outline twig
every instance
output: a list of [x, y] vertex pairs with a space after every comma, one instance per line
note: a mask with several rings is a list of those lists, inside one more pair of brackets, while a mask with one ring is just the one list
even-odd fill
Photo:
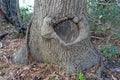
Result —
[[104, 38], [99, 37], [95, 36], [91, 36], [91, 38], [100, 39], [100, 40], [104, 40]]
[[102, 5], [107, 5], [105, 6], [109, 5], [113, 5], [117, 3], [101, 3], [97, 2], [97, 4]]

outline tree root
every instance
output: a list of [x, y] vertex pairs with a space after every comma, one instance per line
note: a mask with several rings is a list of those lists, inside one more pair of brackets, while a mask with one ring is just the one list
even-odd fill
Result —
[[27, 45], [25, 43], [18, 51], [13, 54], [12, 58], [12, 62], [15, 64], [28, 64], [28, 56]]

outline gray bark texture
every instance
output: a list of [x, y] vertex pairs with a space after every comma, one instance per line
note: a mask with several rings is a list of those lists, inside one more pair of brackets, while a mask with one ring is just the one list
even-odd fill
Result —
[[51, 64], [56, 64], [62, 67], [66, 72], [67, 73], [75, 73], [81, 71], [79, 70], [84, 70], [89, 68], [98, 63], [100, 58], [99, 57], [97, 50], [94, 47], [90, 40], [90, 35], [88, 23], [86, 17], [86, 0], [35, 0], [34, 12], [34, 16], [32, 24], [30, 28], [28, 47], [30, 53], [27, 55], [30, 55], [33, 59], [38, 61], [41, 62], [48, 62]]
[[21, 28], [22, 29], [20, 20], [20, 16], [19, 12], [20, 14], [19, 9], [19, 0], [0, 0], [0, 15], [1, 15], [10, 23], [14, 25], [16, 29], [20, 32]]

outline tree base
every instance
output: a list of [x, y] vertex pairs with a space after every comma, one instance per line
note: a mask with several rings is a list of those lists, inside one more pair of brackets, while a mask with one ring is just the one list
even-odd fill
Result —
[[[39, 41], [37, 44], [35, 44], [34, 46], [33, 45], [31, 46], [30, 51], [31, 52], [31, 55], [33, 59], [39, 61], [39, 62], [46, 62], [47, 61], [48, 63], [50, 63], [50, 64], [56, 64], [59, 65], [60, 67], [63, 67], [66, 73], [71, 74], [71, 73], [76, 73], [82, 70], [88, 69], [91, 68], [93, 66], [99, 63], [100, 58], [98, 53], [97, 51], [91, 42], [89, 38], [87, 38], [87, 39], [83, 40], [80, 42], [71, 45], [65, 46], [61, 44], [58, 44], [58, 42], [56, 40], [53, 40], [54, 41], [46, 40], [47, 42], [41, 42], [42, 43], [41, 46], [39, 46], [40, 44], [38, 44], [38, 43], [40, 43]], [[39, 46], [39, 47], [41, 47], [41, 49], [37, 48]], [[37, 48], [37, 52], [34, 49]], [[47, 44], [47, 43], [50, 43], [50, 44]], [[56, 44], [55, 46], [54, 44]], [[34, 52], [36, 52], [35, 54]], [[38, 46], [35, 45], [38, 45]], [[32, 48], [32, 47], [34, 47]], [[50, 42], [49, 41], [50, 41]], [[56, 41], [56, 42], [55, 42]]]

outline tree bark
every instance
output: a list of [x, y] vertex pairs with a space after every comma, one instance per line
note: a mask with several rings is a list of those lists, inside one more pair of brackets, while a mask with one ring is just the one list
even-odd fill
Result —
[[29, 40], [28, 45], [30, 54], [29, 52], [29, 54], [32, 58], [40, 62], [46, 62], [46, 61], [52, 64], [56, 64], [62, 67], [63, 67], [67, 74], [68, 73], [75, 73], [81, 71], [79, 70], [84, 70], [89, 68], [98, 63], [100, 58], [97, 51], [93, 45], [90, 40], [90, 32], [87, 20], [86, 11], [86, 0], [35, 0], [34, 12], [34, 16], [32, 24], [30, 28]]

